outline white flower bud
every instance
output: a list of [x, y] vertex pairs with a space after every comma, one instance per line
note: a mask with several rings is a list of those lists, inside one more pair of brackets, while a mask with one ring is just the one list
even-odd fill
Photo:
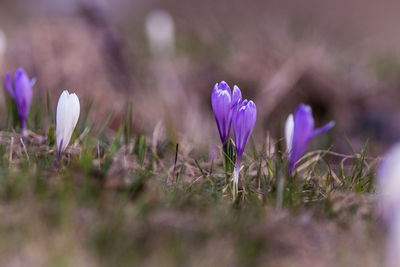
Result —
[[61, 152], [65, 150], [69, 143], [73, 132], [79, 118], [80, 112], [80, 103], [78, 98], [75, 93], [71, 94], [66, 90], [64, 90], [61, 95], [58, 102], [57, 106], [56, 121], [56, 131], [57, 149]]

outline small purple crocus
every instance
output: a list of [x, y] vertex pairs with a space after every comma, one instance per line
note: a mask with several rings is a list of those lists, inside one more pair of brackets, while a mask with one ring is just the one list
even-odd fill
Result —
[[31, 102], [33, 93], [32, 88], [35, 82], [35, 79], [30, 80], [25, 71], [21, 67], [15, 72], [14, 83], [14, 90], [12, 84], [12, 76], [9, 72], [6, 77], [6, 86], [8, 91], [16, 104], [17, 110], [21, 125], [22, 133], [25, 137], [26, 133], [26, 118], [29, 112]]
[[307, 105], [301, 104], [296, 110], [294, 117], [291, 113], [286, 121], [285, 130], [285, 135], [286, 141], [287, 151], [289, 155], [289, 159], [288, 174], [290, 175], [293, 171], [297, 162], [302, 156], [311, 140], [318, 135], [326, 132], [330, 130], [334, 127], [335, 123], [332, 121], [320, 128], [314, 130], [314, 120], [312, 115], [312, 111], [311, 107]]
[[241, 104], [240, 101], [235, 109], [234, 108], [232, 123], [233, 121], [233, 129], [235, 138], [236, 150], [237, 153], [235, 169], [234, 168], [233, 192], [233, 198], [236, 199], [238, 191], [238, 183], [240, 167], [241, 160], [245, 147], [254, 128], [256, 120], [257, 115], [257, 111], [256, 106], [253, 101], [245, 99]]
[[235, 85], [232, 93], [230, 88], [226, 82], [222, 81], [220, 84], [216, 83], [213, 89], [211, 97], [211, 102], [219, 133], [221, 141], [225, 149], [226, 145], [227, 146], [229, 138], [231, 128], [233, 111], [235, 106], [241, 101], [242, 97], [240, 89]]

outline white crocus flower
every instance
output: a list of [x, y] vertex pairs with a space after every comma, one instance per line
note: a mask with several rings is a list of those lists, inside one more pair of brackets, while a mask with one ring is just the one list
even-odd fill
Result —
[[71, 94], [66, 90], [64, 90], [61, 95], [58, 102], [57, 106], [56, 119], [56, 133], [57, 147], [58, 153], [63, 152], [68, 145], [70, 141], [73, 132], [79, 118], [80, 112], [80, 103], [78, 98], [75, 93]]
[[285, 133], [286, 149], [287, 153], [290, 153], [292, 146], [293, 135], [294, 129], [294, 121], [293, 114], [290, 114], [287, 119], [285, 125]]

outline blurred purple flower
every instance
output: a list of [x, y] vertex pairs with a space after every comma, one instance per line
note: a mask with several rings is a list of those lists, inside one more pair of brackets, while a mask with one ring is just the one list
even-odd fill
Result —
[[285, 134], [287, 150], [289, 154], [289, 161], [288, 172], [289, 176], [292, 173], [297, 162], [302, 156], [311, 140], [318, 135], [326, 132], [330, 130], [334, 127], [335, 123], [332, 121], [320, 128], [314, 130], [314, 119], [313, 119], [311, 107], [307, 105], [301, 104], [297, 109], [294, 115], [290, 114], [286, 122], [285, 129]]
[[25, 137], [26, 133], [26, 118], [29, 112], [33, 92], [32, 91], [32, 87], [36, 81], [34, 79], [30, 80], [27, 75], [25, 71], [20, 67], [15, 73], [14, 82], [14, 90], [12, 84], [12, 76], [9, 72], [6, 77], [6, 86], [8, 91], [16, 104], [17, 110], [21, 125], [22, 133]]
[[379, 199], [378, 204], [378, 213], [386, 222], [390, 222], [393, 218], [392, 217], [396, 212], [400, 214], [400, 142], [390, 149], [382, 161], [377, 172], [377, 191]]
[[384, 266], [397, 266], [400, 259], [399, 250], [400, 252], [400, 142], [399, 144], [394, 145], [386, 155], [380, 165], [377, 174], [377, 204], [376, 211], [378, 215], [388, 227], [388, 232], [385, 250], [386, 250], [386, 259], [387, 264]]
[[240, 89], [235, 85], [232, 94], [230, 88], [226, 82], [222, 81], [220, 84], [216, 83], [213, 89], [211, 97], [211, 102], [219, 133], [221, 141], [224, 147], [228, 144], [228, 142], [232, 121], [232, 115], [234, 107], [241, 101], [242, 97]]
[[235, 138], [236, 150], [237, 154], [236, 161], [236, 165], [234, 171], [234, 182], [233, 193], [234, 199], [237, 195], [238, 189], [238, 182], [240, 166], [242, 155], [244, 151], [245, 147], [254, 128], [256, 120], [257, 114], [256, 106], [253, 101], [249, 101], [246, 99], [241, 103], [239, 102], [233, 113], [233, 129]]

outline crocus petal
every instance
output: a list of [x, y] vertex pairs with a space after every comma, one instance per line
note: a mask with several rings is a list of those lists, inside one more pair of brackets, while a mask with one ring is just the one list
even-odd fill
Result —
[[232, 105], [235, 105], [242, 100], [242, 96], [241, 91], [238, 86], [235, 85], [233, 89], [232, 98]]
[[235, 137], [235, 141], [237, 150], [237, 156], [240, 162], [240, 159], [250, 136], [254, 128], [256, 120], [257, 113], [256, 106], [253, 101], [249, 101], [246, 100], [239, 106], [238, 110], [234, 112], [233, 117], [233, 128]]
[[232, 101], [231, 91], [229, 87], [226, 83], [222, 81], [219, 85], [218, 82], [214, 87], [212, 92], [211, 99], [212, 106], [218, 129], [221, 141], [224, 145], [228, 141], [231, 126], [232, 118]]
[[289, 158], [289, 172], [290, 174], [293, 170], [297, 161], [300, 159], [307, 147], [313, 135], [314, 129], [314, 121], [312, 116], [312, 112], [310, 107], [302, 104], [297, 109], [294, 116], [294, 125], [293, 136]]
[[218, 86], [218, 90], [225, 91], [226, 91], [230, 94], [228, 95], [231, 95], [231, 90], [229, 86], [225, 81], [221, 81], [218, 85], [218, 82], [216, 85]]
[[228, 128], [230, 125], [230, 113], [231, 97], [227, 91], [219, 91], [216, 96], [213, 100], [213, 108], [214, 114], [218, 127], [220, 135], [221, 140], [223, 143], [226, 139], [228, 135]]
[[246, 117], [247, 109], [246, 109], [248, 101], [247, 102], [247, 99], [240, 104], [238, 106], [233, 112], [233, 128], [237, 153], [237, 157], [240, 161], [241, 156], [243, 152], [243, 145], [246, 133], [246, 129], [247, 130], [245, 126], [246, 122]]
[[318, 135], [325, 133], [329, 131], [335, 126], [335, 122], [333, 121], [330, 122], [322, 127], [315, 130], [312, 138], [316, 137]]
[[286, 149], [287, 153], [290, 153], [292, 146], [293, 137], [294, 127], [294, 121], [293, 114], [290, 114], [287, 119], [285, 125], [285, 133]]
[[6, 78], [6, 86], [7, 90], [13, 99], [15, 99], [15, 95], [12, 87], [12, 78], [11, 73], [7, 73]]
[[31, 102], [33, 93], [30, 81], [27, 75], [23, 69], [19, 68], [16, 72], [14, 80], [14, 84], [15, 90], [14, 92], [15, 98], [14, 97], [17, 107], [19, 116], [23, 120], [26, 118], [29, 112]]
[[30, 80], [30, 84], [32, 88], [36, 83], [37, 79], [36, 81], [36, 78], [33, 78]]
[[[79, 118], [80, 110], [80, 105], [79, 100], [76, 94], [71, 94], [66, 90], [62, 92], [62, 93], [59, 99], [57, 107], [56, 122], [57, 123], [56, 128], [57, 150], [61, 147], [61, 151], [65, 150], [69, 143], [73, 132]], [[62, 140], [62, 145], [60, 144]]]

